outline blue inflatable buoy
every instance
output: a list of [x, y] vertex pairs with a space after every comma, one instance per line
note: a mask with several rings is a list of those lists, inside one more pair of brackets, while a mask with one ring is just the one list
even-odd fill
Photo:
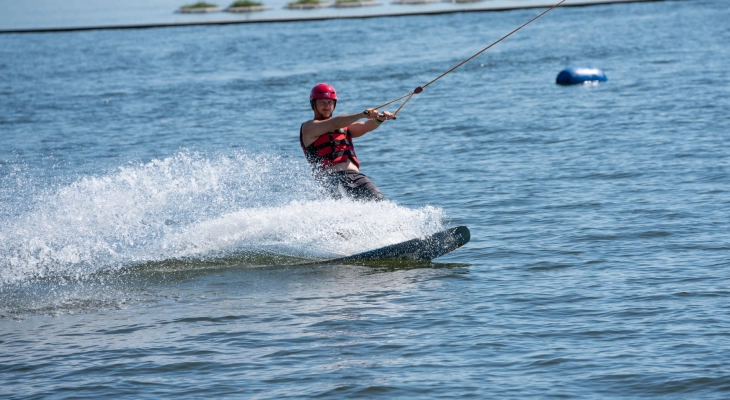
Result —
[[607, 77], [603, 71], [597, 68], [587, 67], [568, 67], [561, 71], [556, 78], [556, 84], [567, 85], [578, 84], [588, 82], [603, 82], [607, 81]]

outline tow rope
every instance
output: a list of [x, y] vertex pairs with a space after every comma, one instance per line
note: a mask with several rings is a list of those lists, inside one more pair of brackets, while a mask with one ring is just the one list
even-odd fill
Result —
[[405, 95], [376, 107], [366, 110], [365, 113], [373, 110], [377, 110], [407, 97], [407, 98], [394, 113], [395, 117], [403, 107], [409, 101], [413, 95], [420, 93], [428, 86], [455, 70], [492, 47], [521, 29], [559, 6], [567, 0], [561, 0], [561, 1], [525, 23], [478, 52], [458, 64], [424, 85], [416, 87], [413, 91]]

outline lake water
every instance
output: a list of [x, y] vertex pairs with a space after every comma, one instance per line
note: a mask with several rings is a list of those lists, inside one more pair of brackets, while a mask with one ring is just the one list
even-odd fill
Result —
[[[338, 112], [355, 113], [410, 92], [538, 14], [538, 10], [336, 21], [0, 36], [0, 391], [3, 398], [504, 398], [727, 398], [730, 394], [730, 93], [730, 7], [725, 0], [687, 0], [556, 9], [415, 96], [393, 120], [355, 142], [363, 168], [390, 201], [378, 204], [328, 200], [317, 192], [298, 144], [298, 126], [311, 116], [307, 96], [312, 85], [325, 80], [339, 89]], [[360, 252], [462, 224], [471, 227], [472, 241], [464, 247], [431, 263], [305, 266], [294, 264]], [[610, 80], [599, 85], [559, 86], [554, 83], [559, 70], [571, 65], [602, 67]]]

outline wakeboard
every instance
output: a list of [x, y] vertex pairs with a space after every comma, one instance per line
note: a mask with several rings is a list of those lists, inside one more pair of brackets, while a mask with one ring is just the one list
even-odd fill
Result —
[[457, 226], [422, 238], [418, 238], [349, 256], [325, 261], [322, 263], [343, 263], [357, 261], [405, 260], [416, 261], [428, 261], [444, 255], [460, 247], [469, 242], [470, 238], [470, 230], [465, 226]]

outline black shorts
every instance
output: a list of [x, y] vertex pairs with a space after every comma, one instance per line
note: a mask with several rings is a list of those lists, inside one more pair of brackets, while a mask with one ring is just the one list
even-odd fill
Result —
[[365, 175], [361, 173], [352, 171], [328, 171], [320, 174], [317, 180], [325, 190], [327, 194], [336, 199], [342, 198], [345, 196], [356, 200], [373, 201], [379, 201], [386, 200], [375, 184]]

